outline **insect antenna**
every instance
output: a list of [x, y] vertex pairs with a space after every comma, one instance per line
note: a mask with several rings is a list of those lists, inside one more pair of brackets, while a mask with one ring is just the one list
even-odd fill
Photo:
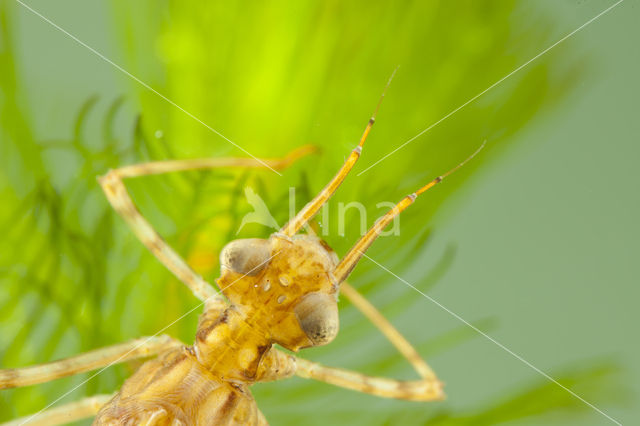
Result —
[[456, 166], [445, 173], [437, 177], [411, 194], [405, 197], [384, 215], [378, 219], [374, 225], [360, 239], [341, 260], [334, 271], [334, 275], [339, 283], [343, 282], [355, 267], [358, 262], [364, 253], [377, 238], [384, 229], [392, 220], [413, 203], [419, 195], [425, 192], [462, 167], [479, 153], [484, 147], [486, 143], [485, 140], [476, 151], [463, 161]]
[[398, 68], [396, 67], [389, 79], [378, 102], [377, 106], [362, 135], [357, 146], [353, 149], [349, 156], [341, 168], [331, 181], [323, 188], [317, 196], [303, 207], [301, 211], [282, 228], [279, 233], [288, 236], [292, 236], [297, 232], [313, 217], [335, 192], [351, 170], [361, 155], [362, 149], [374, 123], [383, 99], [390, 84]]

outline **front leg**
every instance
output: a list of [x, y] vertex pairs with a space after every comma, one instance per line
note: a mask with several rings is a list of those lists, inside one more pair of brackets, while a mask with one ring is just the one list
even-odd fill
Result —
[[293, 376], [296, 372], [297, 365], [295, 356], [286, 353], [273, 347], [262, 357], [256, 375], [255, 382], [263, 382], [279, 380]]
[[164, 265], [182, 282], [189, 287], [195, 296], [203, 301], [210, 299], [218, 300], [221, 306], [225, 304], [224, 299], [199, 275], [193, 271], [177, 252], [170, 247], [138, 210], [126, 189], [119, 171], [119, 169], [109, 171], [105, 176], [99, 178], [99, 182], [103, 189], [108, 200], [119, 215], [123, 218], [143, 244], [151, 251], [160, 262]]
[[191, 290], [196, 297], [210, 305], [215, 302], [221, 307], [226, 306], [226, 301], [214, 288], [192, 269], [176, 251], [165, 241], [148, 221], [144, 218], [135, 205], [124, 184], [124, 179], [152, 175], [193, 170], [214, 169], [224, 167], [257, 168], [269, 167], [279, 170], [286, 168], [299, 159], [316, 151], [314, 146], [304, 146], [293, 151], [283, 158], [269, 159], [262, 160], [250, 158], [214, 158], [160, 161], [133, 165], [111, 170], [105, 175], [98, 179], [109, 202], [117, 212], [131, 228], [135, 234], [157, 259]]
[[330, 367], [299, 358], [295, 358], [296, 368], [295, 374], [304, 378], [314, 379], [345, 388], [382, 397], [408, 400], [413, 401], [435, 401], [444, 399], [443, 384], [436, 379], [424, 379], [413, 381], [405, 381], [380, 377], [369, 376], [348, 370]]
[[366, 375], [349, 370], [329, 367], [288, 354], [273, 347], [265, 357], [264, 363], [258, 371], [258, 381], [264, 381], [277, 380], [289, 377], [294, 374], [303, 378], [312, 379], [353, 390], [382, 397], [418, 401], [431, 401], [444, 400], [443, 383], [434, 378], [424, 378], [420, 380], [408, 381]]
[[376, 307], [350, 285], [346, 281], [341, 284], [340, 293], [348, 298], [358, 310], [362, 312], [385, 336], [411, 364], [422, 379], [437, 380], [436, 375], [432, 369], [421, 357], [417, 351], [407, 340], [380, 312]]

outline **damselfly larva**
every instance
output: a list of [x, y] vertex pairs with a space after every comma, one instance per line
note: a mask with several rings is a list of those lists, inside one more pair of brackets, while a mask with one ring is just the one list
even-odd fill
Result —
[[[282, 169], [315, 149], [307, 145], [280, 159], [227, 158], [164, 161], [129, 166], [110, 171], [98, 180], [110, 203], [152, 253], [204, 303], [194, 343], [187, 345], [165, 335], [146, 337], [43, 365], [0, 371], [0, 388], [28, 386], [138, 358], [157, 356], [143, 364], [123, 385], [115, 395], [100, 395], [37, 413], [9, 423], [52, 425], [95, 416], [95, 425], [260, 425], [267, 424], [249, 390], [253, 383], [283, 379], [296, 375], [379, 396], [417, 401], [430, 401], [444, 398], [442, 385], [432, 370], [400, 333], [365, 299], [345, 281], [364, 253], [388, 224], [422, 194], [461, 166], [464, 162], [406, 197], [379, 219], [341, 259], [317, 236], [299, 233], [335, 192], [357, 161], [380, 108], [380, 102], [357, 145], [335, 177], [285, 226], [267, 239], [243, 239], [230, 242], [221, 252], [221, 275], [217, 282], [220, 292], [193, 271], [181, 257], [166, 243], [136, 208], [123, 183], [126, 178], [188, 170], [233, 167]], [[408, 360], [420, 376], [420, 380], [406, 381], [367, 376], [353, 371], [324, 366], [275, 349], [276, 344], [296, 353], [301, 349], [330, 343], [339, 331], [337, 299], [339, 293], [351, 300], [385, 335]]]

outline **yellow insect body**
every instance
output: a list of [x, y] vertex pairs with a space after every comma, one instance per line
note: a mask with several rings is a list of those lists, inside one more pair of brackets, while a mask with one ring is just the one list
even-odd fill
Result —
[[124, 385], [120, 391], [98, 414], [94, 425], [137, 424], [204, 424], [257, 425], [266, 423], [248, 389], [254, 382], [284, 378], [295, 373], [295, 358], [271, 350], [274, 342], [292, 350], [330, 342], [337, 333], [337, 296], [339, 287], [333, 273], [338, 260], [317, 239], [307, 236], [292, 238], [275, 235], [268, 240], [237, 240], [227, 246], [221, 255], [222, 275], [217, 283], [232, 304], [223, 311], [214, 307], [206, 309], [200, 319], [194, 345], [175, 349], [154, 360], [146, 362]]

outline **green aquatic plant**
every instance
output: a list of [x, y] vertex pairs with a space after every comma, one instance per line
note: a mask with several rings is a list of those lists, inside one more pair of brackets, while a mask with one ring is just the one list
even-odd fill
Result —
[[[243, 216], [251, 209], [244, 197], [244, 187], [255, 188], [280, 224], [287, 218], [289, 188], [295, 186], [299, 208], [327, 181], [357, 140], [392, 69], [401, 65], [361, 159], [360, 172], [432, 124], [438, 125], [365, 173], [346, 182], [329, 208], [333, 218], [338, 201], [359, 200], [372, 218], [378, 214], [377, 201], [396, 200], [463, 159], [486, 139], [486, 152], [404, 216], [401, 236], [386, 238], [372, 248], [372, 256], [398, 272], [415, 267], [416, 254], [428, 249], [428, 222], [443, 202], [514, 143], [516, 134], [542, 110], [552, 108], [576, 83], [582, 59], [554, 54], [540, 59], [476, 102], [456, 112], [455, 120], [438, 121], [548, 45], [553, 27], [543, 13], [534, 14], [536, 25], [524, 26], [522, 6], [515, 2], [403, 2], [376, 8], [365, 2], [292, 3], [283, 1], [255, 3], [250, 10], [228, 3], [113, 1], [112, 22], [125, 68], [195, 116], [197, 120], [133, 81], [124, 95], [109, 99], [90, 97], [77, 112], [69, 113], [69, 138], [53, 140], [36, 136], [33, 123], [36, 111], [28, 102], [16, 52], [16, 6], [0, 4], [0, 136], [0, 233], [0, 366], [9, 367], [39, 363], [158, 331], [195, 305], [192, 296], [143, 249], [105, 201], [94, 178], [111, 168], [147, 160], [244, 154], [202, 124], [210, 125], [256, 156], [279, 156], [309, 141], [321, 147], [322, 154], [300, 162], [281, 177], [267, 171], [246, 173], [232, 170], [175, 174], [131, 181], [130, 188], [136, 202], [169, 242], [209, 280], [216, 278], [218, 251], [235, 237]], [[377, 402], [375, 411], [367, 397], [297, 379], [256, 387], [258, 403], [273, 424], [352, 423], [355, 415], [365, 424], [489, 424], [562, 411], [570, 415], [589, 408], [550, 383], [525, 384], [503, 399], [460, 414], [445, 403], [429, 405], [392, 401]], [[345, 301], [341, 302], [343, 330], [335, 343], [307, 355], [332, 365], [349, 365], [372, 374], [406, 374], [408, 367], [358, 314]], [[0, 421], [37, 411], [75, 386], [80, 385], [64, 402], [100, 392], [113, 392], [137, 365], [115, 366], [85, 383], [88, 373], [38, 386], [0, 392]], [[403, 311], [427, 302], [395, 284], [372, 263], [362, 263], [352, 281], [394, 321]], [[557, 372], [562, 383], [579, 385], [595, 403], [607, 396], [597, 391], [615, 375], [616, 365], [596, 364], [580, 369], [568, 368]], [[446, 357], [447, 350], [477, 335], [464, 325], [450, 330], [433, 324], [433, 334], [415, 342], [424, 356]], [[442, 253], [431, 253], [438, 261], [415, 282], [425, 292], [455, 263], [455, 246]], [[357, 239], [357, 220], [351, 216], [344, 236], [339, 235], [334, 221], [325, 224], [328, 242], [341, 254]], [[187, 342], [192, 341], [198, 314], [189, 315], [165, 331]], [[241, 235], [266, 236], [270, 229], [248, 225]], [[473, 324], [483, 330], [500, 327], [492, 318], [480, 318]], [[125, 103], [139, 115], [124, 111]]]

